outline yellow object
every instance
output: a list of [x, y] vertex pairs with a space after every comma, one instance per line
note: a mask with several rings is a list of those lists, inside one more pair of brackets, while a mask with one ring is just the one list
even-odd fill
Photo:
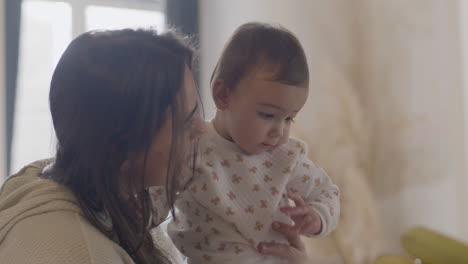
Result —
[[413, 262], [410, 258], [401, 256], [386, 255], [380, 257], [372, 263], [375, 264], [413, 264]]
[[401, 240], [403, 247], [408, 253], [414, 257], [421, 259], [423, 264], [468, 264], [468, 246], [461, 242], [450, 238], [444, 235], [423, 227], [416, 227], [403, 234]]

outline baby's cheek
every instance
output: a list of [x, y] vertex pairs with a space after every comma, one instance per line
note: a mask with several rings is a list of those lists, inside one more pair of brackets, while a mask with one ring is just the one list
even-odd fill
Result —
[[250, 122], [245, 122], [243, 126], [241, 128], [242, 132], [246, 138], [247, 137], [250, 140], [257, 140], [262, 137], [263, 130], [260, 124], [251, 120], [248, 121]]

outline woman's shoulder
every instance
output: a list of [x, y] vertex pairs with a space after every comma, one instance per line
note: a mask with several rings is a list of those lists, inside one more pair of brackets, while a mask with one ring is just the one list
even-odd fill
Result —
[[69, 211], [52, 211], [28, 217], [20, 221], [12, 228], [4, 239], [0, 251], [0, 258], [8, 263], [84, 263], [100, 263], [104, 264], [111, 263], [128, 264], [133, 263], [125, 251], [94, 227], [81, 215], [75, 212]]

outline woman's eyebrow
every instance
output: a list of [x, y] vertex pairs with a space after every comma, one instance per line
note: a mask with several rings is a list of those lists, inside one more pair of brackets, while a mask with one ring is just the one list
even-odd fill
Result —
[[198, 102], [193, 109], [186, 118], [185, 121], [186, 122], [190, 121], [191, 119], [198, 109]]

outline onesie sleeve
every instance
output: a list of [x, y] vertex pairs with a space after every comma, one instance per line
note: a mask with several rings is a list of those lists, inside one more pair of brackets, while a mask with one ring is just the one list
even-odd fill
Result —
[[315, 210], [319, 214], [322, 221], [322, 228], [320, 233], [312, 236], [317, 237], [325, 236], [336, 228], [340, 213], [340, 192], [338, 186], [332, 183], [330, 178], [323, 169], [318, 167], [311, 161], [307, 157], [306, 145], [301, 142], [298, 144], [302, 143], [302, 150], [292, 174], [293, 178], [291, 182], [288, 185], [288, 192], [299, 192], [305, 202]]

